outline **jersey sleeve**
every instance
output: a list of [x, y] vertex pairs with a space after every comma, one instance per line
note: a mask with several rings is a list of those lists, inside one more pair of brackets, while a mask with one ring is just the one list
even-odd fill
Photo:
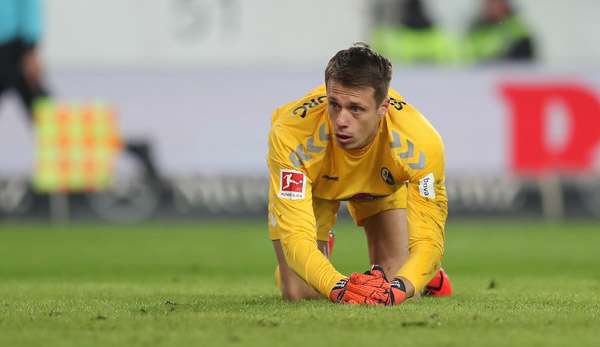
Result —
[[409, 176], [408, 183], [407, 212], [409, 235], [409, 257], [407, 261], [402, 267], [398, 275], [405, 277], [413, 283], [417, 292], [422, 290], [439, 269], [444, 252], [445, 224], [448, 212], [445, 182], [445, 164], [444, 147], [441, 137], [432, 127], [432, 129], [415, 134], [415, 138], [421, 138], [419, 150], [415, 150], [414, 157], [405, 163]]
[[269, 135], [268, 165], [270, 178], [269, 191], [269, 228], [278, 234], [287, 263], [299, 276], [326, 297], [338, 281], [346, 277], [337, 271], [326, 257], [318, 250], [316, 220], [313, 212], [311, 181], [305, 169], [296, 167], [291, 162], [292, 147], [287, 145], [280, 135], [275, 124]]

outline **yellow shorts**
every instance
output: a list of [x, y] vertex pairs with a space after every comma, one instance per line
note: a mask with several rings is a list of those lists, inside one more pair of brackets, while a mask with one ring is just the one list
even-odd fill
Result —
[[[348, 201], [348, 209], [354, 221], [358, 226], [362, 226], [365, 219], [384, 211], [392, 209], [407, 208], [407, 187], [404, 185], [394, 193], [384, 198], [370, 201]], [[336, 223], [340, 202], [313, 198], [313, 209], [315, 217], [317, 229], [317, 240], [322, 241], [327, 241], [329, 232]], [[278, 228], [273, 228], [269, 227], [270, 240], [276, 240], [280, 239]]]
[[404, 185], [394, 193], [384, 198], [371, 201], [350, 201], [348, 204], [348, 209], [355, 223], [359, 226], [363, 226], [363, 221], [367, 218], [387, 210], [396, 209], [405, 209], [407, 206], [407, 186]]

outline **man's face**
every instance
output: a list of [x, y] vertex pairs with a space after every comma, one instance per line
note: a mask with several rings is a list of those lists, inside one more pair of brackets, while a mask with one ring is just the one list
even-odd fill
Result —
[[372, 142], [376, 135], [378, 130], [380, 120], [384, 117], [390, 101], [387, 97], [378, 105], [375, 100], [374, 96], [375, 90], [371, 87], [347, 87], [334, 80], [329, 80], [327, 84], [328, 111], [334, 127], [334, 133], [335, 139], [340, 146], [345, 149], [357, 149], [365, 146]]

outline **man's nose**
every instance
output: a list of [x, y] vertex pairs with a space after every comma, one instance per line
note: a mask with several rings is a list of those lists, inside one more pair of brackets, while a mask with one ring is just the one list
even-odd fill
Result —
[[345, 110], [341, 110], [337, 117], [335, 121], [337, 128], [344, 128], [348, 127], [349, 123], [349, 117], [350, 115]]

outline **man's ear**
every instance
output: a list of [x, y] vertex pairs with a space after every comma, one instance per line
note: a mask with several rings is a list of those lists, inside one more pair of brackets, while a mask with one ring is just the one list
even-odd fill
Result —
[[383, 117], [387, 113], [390, 102], [390, 101], [389, 97], [385, 97], [381, 104], [378, 108], [377, 112], [378, 116]]

